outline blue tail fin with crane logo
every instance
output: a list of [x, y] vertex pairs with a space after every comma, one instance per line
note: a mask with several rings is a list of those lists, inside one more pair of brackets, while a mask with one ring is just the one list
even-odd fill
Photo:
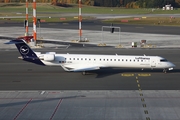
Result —
[[4, 44], [15, 44], [17, 48], [18, 49], [20, 54], [21, 54], [23, 60], [37, 64], [41, 65], [45, 65], [44, 64], [37, 56], [32, 49], [28, 46], [24, 40], [14, 39], [16, 40], [12, 40], [7, 43]]

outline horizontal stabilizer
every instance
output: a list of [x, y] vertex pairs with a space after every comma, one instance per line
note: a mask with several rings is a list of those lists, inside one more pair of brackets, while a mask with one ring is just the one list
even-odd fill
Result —
[[12, 40], [6, 43], [3, 44], [17, 44], [24, 43], [23, 40]]

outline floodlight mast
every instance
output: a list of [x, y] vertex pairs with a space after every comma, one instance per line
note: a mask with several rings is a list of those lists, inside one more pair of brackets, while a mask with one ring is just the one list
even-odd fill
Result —
[[25, 25], [26, 33], [25, 31], [25, 36], [28, 36], [28, 0], [26, 0], [26, 16]]
[[81, 10], [82, 6], [81, 4], [81, 0], [79, 0], [79, 41], [81, 41], [82, 34], [82, 30], [81, 26], [82, 18]]
[[36, 20], [37, 22], [36, 17], [36, 0], [33, 0], [33, 35], [35, 46], [36, 44], [37, 37], [36, 30]]

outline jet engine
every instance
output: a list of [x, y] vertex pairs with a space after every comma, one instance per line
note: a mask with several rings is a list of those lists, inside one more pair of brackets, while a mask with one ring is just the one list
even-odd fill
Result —
[[47, 61], [54, 61], [55, 59], [55, 55], [53, 54], [43, 54], [45, 55], [38, 57], [42, 60]]

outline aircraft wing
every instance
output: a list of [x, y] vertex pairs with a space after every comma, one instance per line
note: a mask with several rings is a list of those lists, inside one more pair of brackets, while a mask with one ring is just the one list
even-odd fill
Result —
[[90, 65], [78, 66], [74, 66], [62, 65], [63, 69], [67, 71], [77, 72], [86, 71], [96, 70], [100, 69], [100, 66], [94, 65]]
[[97, 70], [101, 68], [97, 66], [93, 66], [92, 67], [88, 67], [76, 68], [72, 70], [75, 72], [86, 71]]

